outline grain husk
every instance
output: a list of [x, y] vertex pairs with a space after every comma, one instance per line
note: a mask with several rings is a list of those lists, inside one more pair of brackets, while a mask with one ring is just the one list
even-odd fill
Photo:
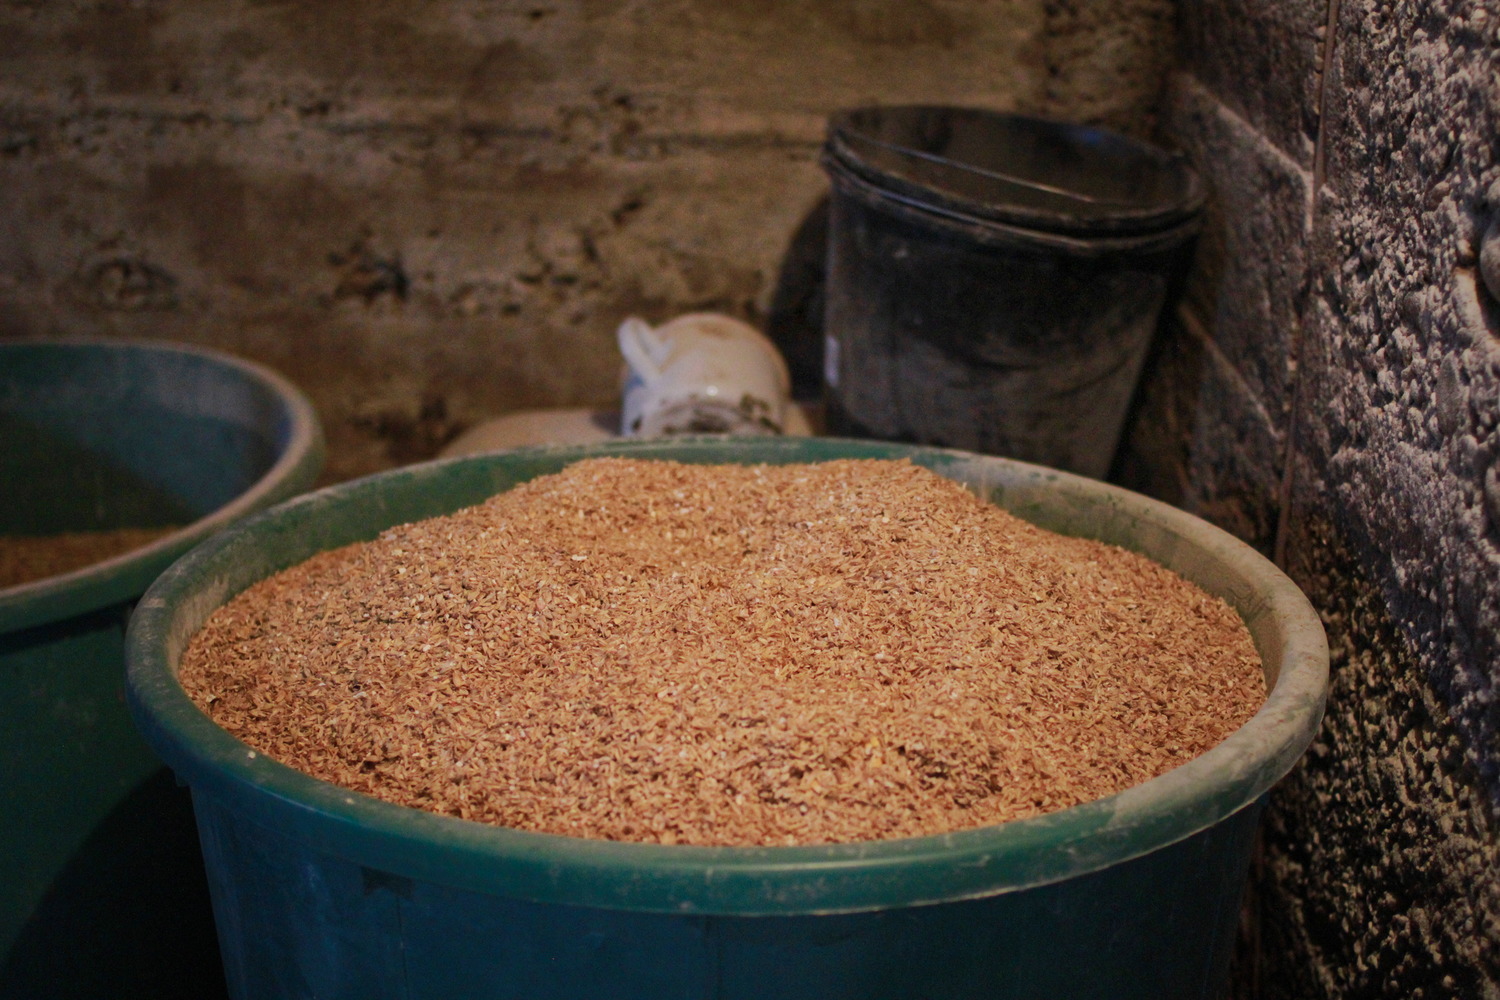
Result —
[[128, 528], [65, 532], [47, 535], [0, 535], [0, 588], [16, 586], [75, 571], [145, 546], [178, 529], [173, 526], [156, 528]]
[[1213, 747], [1252, 716], [1265, 696], [1260, 664], [1246, 628], [1231, 608], [1146, 558], [1102, 543], [1050, 534], [977, 499], [960, 485], [905, 462], [853, 460], [794, 466], [707, 466], [604, 457], [580, 462], [449, 516], [392, 528], [373, 541], [333, 550], [256, 584], [212, 614], [181, 659], [182, 686], [215, 721], [255, 749], [316, 777], [398, 804], [536, 832], [671, 844], [770, 845], [860, 841], [939, 833], [1032, 816], [1112, 794], [1158, 775]]

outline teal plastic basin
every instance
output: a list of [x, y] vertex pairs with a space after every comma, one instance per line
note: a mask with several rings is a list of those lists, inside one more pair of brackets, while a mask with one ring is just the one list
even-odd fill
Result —
[[229, 523], [309, 488], [321, 467], [324, 446], [318, 421], [303, 394], [265, 367], [209, 351], [165, 344], [118, 341], [0, 341], [0, 534], [25, 535], [126, 527], [181, 526], [149, 545], [69, 573], [0, 589], [0, 852], [6, 867], [0, 883], [0, 996], [186, 996], [204, 987], [190, 972], [215, 942], [200, 930], [210, 916], [189, 806], [130, 721], [124, 700], [124, 632], [130, 610], [152, 581], [187, 550]]
[[[500, 453], [411, 467], [309, 494], [223, 533], [172, 567], [140, 602], [128, 634], [128, 698], [144, 736], [192, 789], [231, 991], [236, 998], [780, 998], [1199, 998], [1221, 994], [1262, 797], [1304, 752], [1322, 716], [1328, 654], [1320, 623], [1298, 588], [1253, 549], [1182, 511], [1088, 479], [1003, 459], [933, 449], [828, 439], [678, 440]], [[581, 458], [605, 453], [702, 462], [784, 463], [850, 457], [911, 458], [1045, 528], [1100, 538], [1146, 553], [1230, 602], [1245, 618], [1265, 663], [1270, 699], [1249, 723], [1203, 757], [1115, 796], [1035, 818], [940, 836], [831, 846], [712, 848], [608, 842], [515, 831], [396, 806], [308, 777], [248, 749], [191, 704], [176, 680], [177, 662], [189, 639], [213, 610], [252, 583], [323, 550], [372, 537], [390, 525], [447, 513]]]

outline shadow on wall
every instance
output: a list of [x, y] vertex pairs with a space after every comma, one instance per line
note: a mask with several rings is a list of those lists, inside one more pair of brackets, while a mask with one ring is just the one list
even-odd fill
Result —
[[1169, 306], [1164, 312], [1145, 362], [1109, 481], [1176, 506], [1183, 506], [1190, 493], [1189, 471], [1191, 443], [1203, 380], [1202, 373], [1207, 360], [1203, 343], [1188, 332], [1177, 309]]

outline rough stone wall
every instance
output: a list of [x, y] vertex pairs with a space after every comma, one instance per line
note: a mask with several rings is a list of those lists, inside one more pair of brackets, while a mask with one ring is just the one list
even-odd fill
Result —
[[1308, 757], [1273, 797], [1253, 897], [1259, 917], [1241, 955], [1240, 995], [1292, 999], [1500, 997], [1500, 547], [1500, 277], [1499, 243], [1485, 243], [1500, 217], [1500, 11], [1493, 4], [1384, 2], [1380, 0], [1192, 0], [1183, 4], [1183, 62], [1165, 116], [1169, 133], [1198, 157], [1215, 188], [1215, 203], [1182, 318], [1161, 344], [1121, 470], [1127, 480], [1183, 502], [1277, 556], [1322, 611], [1334, 654], [1328, 718]]
[[[533, 406], [609, 403], [618, 389], [613, 327], [632, 311], [654, 319], [710, 307], [764, 322], [787, 241], [826, 188], [815, 154], [829, 110], [866, 102], [930, 101], [1066, 110], [1067, 98], [1048, 95], [1049, 67], [1065, 76], [1070, 55], [1047, 51], [1043, 0], [864, 0], [835, 4], [701, 0], [355, 0], [6, 1], [0, 16], [0, 336], [154, 336], [220, 347], [273, 364], [311, 392], [329, 430], [332, 480], [431, 455], [444, 440], [477, 417]], [[1100, 113], [1141, 116], [1158, 87], [1130, 68], [1134, 96]]]

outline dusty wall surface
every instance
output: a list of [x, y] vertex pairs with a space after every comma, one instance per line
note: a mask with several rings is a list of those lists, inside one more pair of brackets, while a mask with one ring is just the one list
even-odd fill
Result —
[[1177, 5], [1176, 0], [1046, 0], [1042, 51], [1046, 75], [1041, 102], [1034, 111], [1050, 117], [1106, 125], [1131, 135], [1154, 137], [1159, 125], [1160, 98], [1164, 82], [1174, 63]]
[[1499, 265], [1500, 169], [1493, 137], [1500, 133], [1500, 13], [1491, 4], [1300, 0], [1254, 5], [1233, 0], [1194, 0], [1183, 5], [1184, 63], [1165, 113], [1168, 129], [1203, 165], [1216, 193], [1183, 318], [1160, 344], [1122, 471], [1138, 484], [1183, 502], [1279, 558], [1323, 613], [1334, 655], [1329, 715], [1307, 759], [1273, 798], [1253, 897], [1260, 918], [1242, 953], [1241, 995], [1270, 998], [1500, 997], [1500, 578], [1500, 437], [1500, 270]]
[[[655, 321], [697, 307], [719, 309], [764, 322], [787, 242], [826, 188], [815, 154], [829, 110], [871, 101], [971, 103], [1146, 124], [1160, 86], [1166, 0], [1129, 0], [1082, 9], [1034, 0], [868, 0], [836, 4], [737, 4], [703, 0], [435, 0], [425, 3], [245, 0], [10, 3], [0, 15], [0, 336], [156, 336], [222, 347], [275, 365], [310, 391], [331, 433], [331, 479], [428, 456], [462, 425], [485, 415], [534, 406], [611, 402], [618, 389], [613, 327], [632, 311]], [[1113, 62], [1078, 65], [1103, 47]]]

